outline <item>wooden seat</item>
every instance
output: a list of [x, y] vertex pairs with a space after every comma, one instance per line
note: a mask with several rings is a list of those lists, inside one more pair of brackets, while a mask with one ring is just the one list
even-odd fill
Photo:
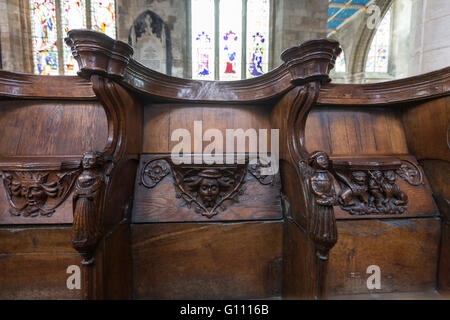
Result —
[[[282, 52], [282, 66], [260, 77], [240, 81], [216, 82], [180, 79], [149, 70], [132, 59], [133, 48], [97, 32], [72, 29], [66, 40], [80, 66], [79, 76], [38, 76], [0, 71], [0, 167], [2, 184], [0, 197], [0, 299], [66, 299], [306, 299], [384, 297], [439, 297], [450, 291], [449, 260], [448, 178], [450, 153], [448, 143], [450, 68], [400, 80], [364, 85], [332, 84], [328, 75], [340, 50], [338, 42], [323, 39], [313, 40]], [[223, 150], [216, 149], [216, 164], [201, 156], [213, 141], [217, 144], [222, 136]], [[254, 142], [267, 142], [269, 160], [255, 155]], [[190, 142], [184, 145], [185, 163], [180, 163], [173, 156], [184, 136]], [[240, 151], [236, 148], [239, 131], [248, 141]], [[80, 270], [80, 286], [72, 285], [77, 266]], [[379, 270], [379, 287], [372, 282], [375, 270]], [[231, 140], [236, 142], [234, 148], [227, 149]], [[234, 130], [227, 141], [227, 130]]]

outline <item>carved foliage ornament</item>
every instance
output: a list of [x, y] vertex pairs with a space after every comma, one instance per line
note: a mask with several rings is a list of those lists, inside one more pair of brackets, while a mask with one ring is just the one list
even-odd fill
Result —
[[418, 186], [424, 184], [422, 172], [418, 165], [411, 161], [407, 160], [401, 160], [402, 163], [400, 168], [396, 170], [396, 174], [402, 179], [406, 182], [413, 186]]
[[56, 208], [65, 200], [70, 193], [75, 180], [80, 171], [76, 169], [67, 171], [61, 170], [57, 171], [33, 170], [13, 170], [3, 171], [2, 177], [7, 197], [11, 207], [8, 212], [14, 216], [34, 217], [39, 216], [51, 217]]
[[177, 198], [182, 199], [188, 208], [193, 208], [197, 213], [210, 218], [224, 210], [233, 203], [239, 202], [239, 196], [244, 193], [244, 185], [247, 172], [249, 172], [263, 185], [274, 184], [274, 175], [261, 175], [261, 168], [270, 167], [270, 163], [262, 164], [258, 162], [249, 165], [245, 164], [201, 167], [197, 166], [175, 165], [168, 159], [164, 158], [159, 158], [148, 161], [144, 166], [141, 172], [141, 184], [148, 188], [153, 188], [166, 176], [170, 173], [172, 173], [176, 195]]

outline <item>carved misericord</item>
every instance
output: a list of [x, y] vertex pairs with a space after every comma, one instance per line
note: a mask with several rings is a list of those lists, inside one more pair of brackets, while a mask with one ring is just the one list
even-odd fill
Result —
[[194, 207], [195, 212], [210, 218], [219, 213], [219, 210], [225, 211], [228, 205], [239, 201], [239, 196], [245, 192], [243, 187], [245, 175], [247, 170], [245, 165], [238, 165], [233, 167], [203, 168], [192, 168], [174, 167], [174, 178], [177, 198], [182, 198], [185, 202], [188, 208]]
[[67, 197], [71, 192], [75, 179], [80, 171], [78, 169], [72, 170], [35, 170], [31, 169], [27, 170], [21, 169], [16, 170], [8, 170], [0, 173], [10, 206], [9, 213], [14, 216], [33, 217], [40, 216], [51, 217], [58, 206], [62, 204]]
[[250, 164], [216, 165], [207, 166], [191, 165], [177, 165], [173, 164], [169, 157], [161, 157], [145, 162], [140, 175], [140, 183], [147, 188], [153, 188], [166, 176], [171, 173], [173, 177], [175, 192], [176, 197], [183, 200], [186, 206], [193, 209], [197, 213], [210, 218], [225, 210], [234, 203], [239, 202], [239, 196], [243, 195], [245, 190], [244, 185], [246, 176], [248, 172], [263, 185], [273, 185], [275, 182], [275, 175], [267, 175], [261, 173], [261, 168], [270, 168], [270, 163], [262, 163], [258, 161]]
[[83, 264], [91, 264], [93, 261], [93, 253], [102, 234], [102, 216], [103, 194], [105, 187], [105, 179], [103, 171], [104, 163], [105, 162], [103, 153], [97, 152], [86, 152], [83, 154], [82, 165], [83, 170], [76, 180], [73, 201], [73, 215], [72, 238], [72, 243], [74, 247], [83, 257]]
[[336, 175], [340, 183], [341, 187], [338, 200], [341, 208], [353, 215], [386, 214], [401, 214], [407, 212], [408, 197], [399, 187], [396, 182], [397, 175], [395, 170], [364, 170], [360, 169], [358, 170], [335, 170]]

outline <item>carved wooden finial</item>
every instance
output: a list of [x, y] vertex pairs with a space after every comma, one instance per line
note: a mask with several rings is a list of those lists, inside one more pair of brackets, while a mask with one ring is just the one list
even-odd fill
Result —
[[116, 78], [122, 78], [126, 67], [130, 61], [133, 51], [132, 47], [125, 43], [111, 38], [104, 34], [99, 32], [88, 30], [79, 30], [75, 29], [68, 32], [68, 36], [65, 40], [66, 44], [71, 48], [73, 56], [77, 60], [79, 67], [78, 75], [88, 78], [92, 74], [98, 74], [109, 77]]
[[330, 81], [329, 73], [333, 67], [337, 56], [340, 54], [341, 50], [337, 41], [326, 39], [314, 39], [306, 42], [300, 45], [282, 51], [281, 58], [287, 65], [291, 76], [291, 82], [296, 85], [300, 85], [312, 81], [318, 81], [325, 83]]

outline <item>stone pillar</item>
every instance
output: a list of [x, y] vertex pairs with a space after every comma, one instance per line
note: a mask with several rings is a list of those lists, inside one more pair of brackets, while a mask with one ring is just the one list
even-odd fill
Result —
[[297, 45], [312, 39], [326, 38], [328, 13], [328, 0], [275, 0], [273, 7], [273, 36], [272, 67], [276, 67], [282, 63], [279, 53], [286, 49]]
[[31, 73], [33, 72], [31, 35], [30, 16], [28, 1], [26, 0], [0, 0], [0, 35], [2, 51], [2, 66], [3, 70]]

